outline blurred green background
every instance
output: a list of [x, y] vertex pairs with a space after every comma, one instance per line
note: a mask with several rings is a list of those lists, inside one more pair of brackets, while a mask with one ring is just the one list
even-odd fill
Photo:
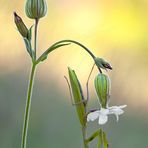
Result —
[[[109, 143], [111, 148], [147, 148], [148, 146], [148, 91], [148, 0], [69, 0], [48, 0], [48, 15], [40, 21], [39, 30], [39, 34], [38, 55], [40, 55], [48, 46], [57, 41], [63, 39], [73, 39], [81, 42], [91, 49], [96, 56], [102, 57], [109, 61], [113, 67], [113, 71], [108, 72], [112, 82], [112, 90], [111, 105], [120, 105], [127, 104], [128, 106], [125, 110], [125, 114], [120, 117], [120, 122], [116, 124], [115, 117], [110, 117], [109, 121], [103, 128], [108, 134]], [[28, 136], [28, 148], [83, 148], [81, 131], [75, 109], [70, 102], [68, 88], [63, 76], [67, 74], [67, 65], [75, 69], [86, 93], [85, 84], [91, 67], [93, 62], [87, 53], [75, 45], [71, 45], [57, 50], [50, 54], [47, 61], [39, 65], [36, 76], [33, 95]], [[26, 17], [24, 11], [24, 5], [25, 1], [13, 0], [0, 0], [0, 91], [0, 148], [20, 148], [21, 134], [26, 96], [28, 79], [31, 65], [29, 57], [26, 51], [21, 37], [17, 31], [13, 19], [13, 11], [16, 11], [23, 19], [28, 26], [31, 26], [34, 22]], [[90, 94], [91, 98], [89, 108], [97, 108], [98, 106], [93, 84], [93, 80], [97, 71], [95, 70], [90, 82]], [[96, 122], [88, 124], [88, 135], [100, 127]], [[95, 141], [90, 147], [95, 148]]]

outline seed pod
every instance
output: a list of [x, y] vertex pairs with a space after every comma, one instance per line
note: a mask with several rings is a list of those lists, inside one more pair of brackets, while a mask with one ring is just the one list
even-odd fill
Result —
[[86, 124], [85, 115], [85, 106], [83, 100], [84, 102], [84, 99], [80, 83], [75, 73], [75, 71], [70, 68], [68, 68], [69, 73], [69, 77], [72, 90], [74, 101], [76, 106], [77, 112], [81, 125], [84, 126]]
[[45, 16], [47, 12], [47, 5], [46, 0], [26, 0], [25, 11], [27, 16], [32, 19], [39, 19]]
[[108, 101], [110, 94], [110, 86], [111, 88], [110, 84], [110, 80], [108, 76], [104, 74], [100, 73], [102, 74], [98, 74], [96, 77], [94, 82], [95, 86], [96, 92], [98, 96], [101, 107], [106, 108], [107, 106]]
[[101, 58], [96, 57], [98, 58], [95, 58], [95, 62], [98, 67], [104, 69], [108, 69], [112, 70], [112, 68], [110, 64], [103, 59]]
[[14, 20], [18, 30], [23, 37], [26, 38], [28, 37], [28, 30], [26, 26], [20, 16], [19, 17], [15, 11], [14, 14]]

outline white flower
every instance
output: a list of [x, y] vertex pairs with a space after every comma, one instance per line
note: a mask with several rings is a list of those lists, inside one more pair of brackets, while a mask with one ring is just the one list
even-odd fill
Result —
[[87, 121], [93, 121], [97, 119], [98, 118], [99, 118], [98, 123], [98, 124], [102, 125], [106, 123], [108, 120], [108, 115], [110, 114], [114, 114], [116, 117], [118, 122], [119, 118], [119, 115], [123, 114], [124, 112], [122, 109], [126, 107], [128, 105], [123, 105], [121, 106], [115, 106], [104, 108], [100, 108], [102, 109], [89, 113], [87, 116]]

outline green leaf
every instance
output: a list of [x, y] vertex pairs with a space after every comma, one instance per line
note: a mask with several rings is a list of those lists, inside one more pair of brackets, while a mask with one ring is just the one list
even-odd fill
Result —
[[27, 38], [24, 38], [25, 45], [28, 52], [31, 57], [33, 58], [33, 52], [32, 48], [31, 43]]
[[48, 54], [54, 50], [58, 48], [63, 46], [70, 45], [70, 43], [63, 43], [65, 44], [60, 44], [53, 46], [49, 47], [39, 58], [37, 61], [38, 64], [40, 61], [45, 61], [43, 60], [47, 59]]
[[76, 75], [75, 71], [70, 68], [68, 68], [69, 73], [69, 77], [72, 90], [74, 101], [76, 105], [77, 112], [79, 119], [80, 122], [82, 126], [85, 126], [86, 122], [85, 115], [85, 106], [83, 100], [84, 102], [84, 100], [81, 87], [80, 83]]
[[28, 31], [27, 36], [27, 38], [30, 42], [32, 38], [32, 29], [34, 25], [32, 25]]
[[99, 134], [99, 131], [101, 130], [98, 130], [91, 135], [93, 136], [91, 136], [87, 139], [87, 143], [88, 143], [94, 140]]
[[106, 136], [105, 132], [102, 131], [102, 129], [100, 129], [98, 130], [91, 135], [93, 136], [91, 136], [87, 139], [87, 143], [91, 142], [92, 141], [97, 137], [98, 137], [98, 147], [96, 148], [109, 148], [109, 146]]

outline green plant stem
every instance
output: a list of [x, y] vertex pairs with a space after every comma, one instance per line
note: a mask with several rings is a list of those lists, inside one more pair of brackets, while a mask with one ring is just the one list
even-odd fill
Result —
[[88, 145], [86, 137], [86, 126], [83, 126], [82, 128], [82, 132], [83, 138], [84, 148], [89, 148]]
[[39, 19], [35, 19], [35, 25], [34, 38], [35, 36], [34, 41], [34, 53], [35, 59], [36, 61], [36, 57], [37, 43], [37, 37], [38, 29], [38, 25]]
[[80, 43], [76, 41], [72, 40], [62, 40], [58, 42], [53, 45], [54, 46], [61, 43], [68, 42], [76, 44], [80, 46], [88, 52], [93, 59], [95, 59], [95, 56], [94, 55], [87, 47]]
[[26, 148], [27, 137], [27, 133], [28, 129], [29, 119], [31, 104], [32, 92], [33, 88], [34, 80], [36, 65], [37, 64], [32, 64], [31, 75], [30, 73], [30, 78], [28, 86], [28, 90], [26, 104], [25, 110], [24, 121], [23, 125], [22, 138], [21, 148]]

